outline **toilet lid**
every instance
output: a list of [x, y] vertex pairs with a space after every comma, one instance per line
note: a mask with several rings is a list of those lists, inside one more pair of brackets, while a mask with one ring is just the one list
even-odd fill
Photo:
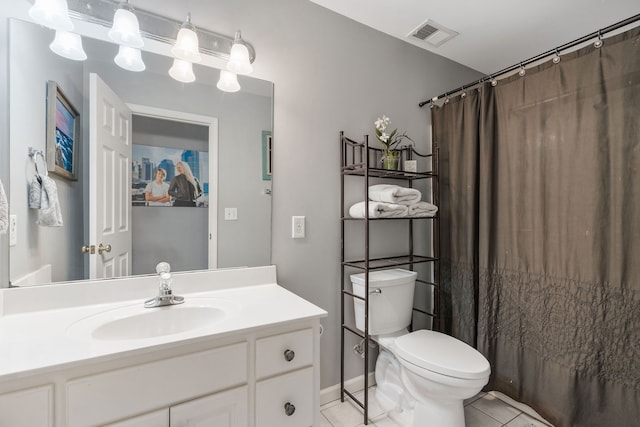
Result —
[[463, 342], [452, 337], [438, 332], [426, 330], [419, 330], [397, 338], [395, 345], [396, 354], [400, 359], [431, 371], [452, 377], [468, 379], [478, 379], [487, 377], [490, 373], [490, 365], [483, 355], [472, 347]]

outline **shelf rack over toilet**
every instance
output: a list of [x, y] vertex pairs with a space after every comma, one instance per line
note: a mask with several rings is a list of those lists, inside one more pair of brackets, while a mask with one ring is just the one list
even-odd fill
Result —
[[[431, 154], [422, 155], [412, 147], [403, 148], [401, 155], [401, 164], [406, 160], [410, 160], [416, 155], [431, 160], [431, 170], [426, 172], [410, 172], [398, 170], [393, 171], [379, 168], [384, 150], [369, 146], [368, 135], [360, 142], [350, 139], [340, 132], [341, 165], [341, 402], [348, 396], [364, 410], [364, 425], [368, 424], [369, 401], [367, 391], [363, 395], [362, 401], [345, 388], [345, 333], [356, 335], [363, 340], [363, 366], [364, 390], [369, 390], [369, 344], [372, 339], [369, 333], [369, 272], [375, 270], [402, 267], [414, 270], [414, 264], [432, 263], [433, 267], [431, 280], [416, 279], [416, 285], [430, 286], [433, 290], [432, 311], [429, 312], [414, 306], [413, 311], [432, 318], [432, 329], [440, 330], [440, 320], [438, 309], [440, 304], [439, 229], [439, 213], [432, 217], [410, 218], [369, 218], [369, 213], [365, 203], [365, 218], [351, 218], [345, 212], [345, 176], [362, 177], [364, 182], [364, 201], [369, 199], [370, 178], [378, 179], [403, 180], [412, 188], [414, 180], [431, 179], [431, 202], [439, 207], [438, 162], [438, 148], [436, 142], [432, 143]], [[370, 225], [371, 221], [397, 221], [408, 222], [408, 248], [406, 253], [399, 256], [381, 257], [370, 257]], [[362, 259], [349, 260], [345, 259], [345, 224], [352, 222], [364, 222], [364, 251]], [[414, 221], [432, 221], [432, 253], [428, 255], [414, 254]], [[364, 302], [364, 333], [349, 325], [345, 318], [345, 304], [352, 302], [352, 297]], [[365, 297], [357, 295], [345, 287], [347, 269], [354, 269], [364, 272], [365, 284]]]

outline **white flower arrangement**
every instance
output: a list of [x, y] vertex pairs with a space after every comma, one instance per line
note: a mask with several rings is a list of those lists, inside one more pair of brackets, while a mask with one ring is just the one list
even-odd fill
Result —
[[411, 142], [408, 144], [411, 145], [415, 142], [404, 132], [399, 134], [397, 128], [390, 132], [387, 132], [390, 122], [389, 117], [383, 115], [382, 118], [378, 118], [374, 123], [375, 127], [375, 133], [377, 138], [385, 148], [385, 155], [389, 156], [393, 152], [403, 147], [400, 145], [405, 139]]

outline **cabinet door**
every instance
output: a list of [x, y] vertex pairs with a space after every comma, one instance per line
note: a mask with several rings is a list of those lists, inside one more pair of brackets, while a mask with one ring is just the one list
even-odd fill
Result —
[[256, 388], [256, 427], [307, 427], [312, 425], [314, 420], [314, 412], [313, 375], [313, 367], [304, 369], [258, 382]]
[[121, 422], [110, 424], [104, 427], [169, 427], [169, 409], [164, 409], [158, 411], [147, 414], [126, 420]]
[[27, 390], [0, 395], [0, 426], [21, 427], [53, 427], [53, 391], [52, 386], [46, 386]]
[[243, 386], [238, 388], [208, 396], [179, 405], [170, 408], [170, 427], [248, 427], [248, 386]]

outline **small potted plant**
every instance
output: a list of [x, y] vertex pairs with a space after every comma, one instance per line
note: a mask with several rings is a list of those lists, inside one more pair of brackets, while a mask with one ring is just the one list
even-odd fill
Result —
[[384, 147], [384, 153], [381, 160], [384, 169], [391, 170], [398, 170], [400, 154], [400, 150], [406, 146], [402, 144], [404, 140], [410, 141], [408, 145], [415, 143], [405, 132], [399, 133], [397, 128], [390, 132], [386, 132], [390, 123], [390, 119], [383, 114], [382, 118], [378, 118], [374, 123], [375, 127], [375, 133], [378, 140]]

